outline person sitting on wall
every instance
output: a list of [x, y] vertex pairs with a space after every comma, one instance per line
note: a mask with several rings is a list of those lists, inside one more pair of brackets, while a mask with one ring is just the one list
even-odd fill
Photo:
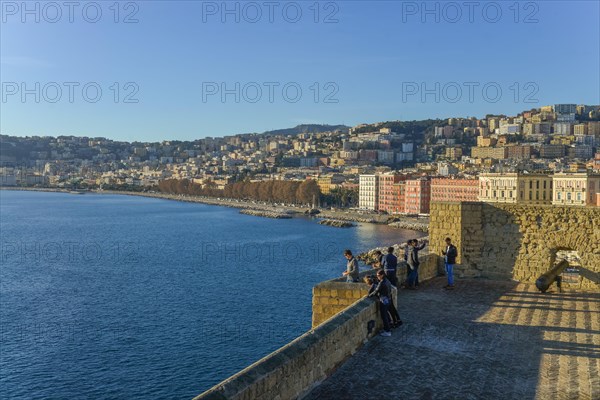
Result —
[[390, 292], [391, 285], [385, 274], [383, 270], [379, 269], [377, 273], [377, 277], [379, 282], [373, 291], [369, 295], [369, 297], [378, 297], [379, 301], [379, 309], [383, 324], [384, 330], [380, 335], [387, 337], [391, 336], [391, 328], [389, 312], [389, 306], [391, 302], [391, 290]]
[[344, 256], [347, 260], [347, 264], [346, 271], [343, 272], [343, 276], [346, 276], [348, 282], [359, 282], [359, 268], [357, 259], [352, 254], [351, 250], [347, 249], [344, 252]]
[[376, 261], [375, 261], [372, 263], [371, 264], [372, 268], [377, 269], [382, 268], [382, 260], [384, 256], [380, 250], [376, 250], [373, 254], [373, 257], [374, 255]]

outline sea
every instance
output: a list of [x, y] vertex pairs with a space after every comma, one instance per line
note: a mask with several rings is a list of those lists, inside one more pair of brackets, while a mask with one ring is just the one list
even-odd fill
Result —
[[237, 209], [154, 198], [106, 194], [82, 194], [1, 190], [0, 203], [0, 399], [190, 399], [306, 332], [311, 326], [311, 289], [319, 282], [341, 276], [345, 268], [344, 248], [356, 253], [422, 236], [417, 232], [364, 223], [352, 228], [327, 227], [310, 218], [272, 219], [239, 214]]

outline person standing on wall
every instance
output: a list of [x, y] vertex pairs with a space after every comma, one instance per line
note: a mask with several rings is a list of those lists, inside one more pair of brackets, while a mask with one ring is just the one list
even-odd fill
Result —
[[343, 272], [343, 276], [346, 276], [348, 282], [359, 282], [359, 268], [357, 259], [352, 254], [351, 250], [347, 249], [344, 252], [344, 256], [347, 260], [347, 264], [346, 271]]
[[448, 282], [444, 289], [453, 289], [454, 287], [453, 269], [456, 262], [457, 253], [457, 249], [451, 242], [451, 238], [447, 237], [445, 240], [446, 244], [446, 249], [442, 251], [445, 259], [445, 268]]

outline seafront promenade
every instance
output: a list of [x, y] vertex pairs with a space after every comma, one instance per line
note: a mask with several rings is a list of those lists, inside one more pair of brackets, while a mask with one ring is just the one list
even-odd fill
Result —
[[[310, 211], [310, 207], [298, 206], [289, 206], [231, 199], [206, 197], [200, 196], [189, 196], [152, 192], [112, 191], [102, 190], [104, 191], [91, 191], [88, 193], [101, 194], [125, 195], [156, 198], [213, 205], [241, 209], [246, 209], [264, 211], [270, 213], [286, 213], [292, 216], [305, 216], [306, 212]], [[386, 224], [391, 216], [386, 214], [379, 214], [371, 212], [360, 211], [345, 209], [332, 210], [328, 209], [319, 209], [319, 213], [315, 217], [345, 221], [350, 221], [364, 223]], [[396, 221], [388, 225], [391, 227], [411, 230], [426, 231], [429, 223], [429, 218], [425, 217], [394, 216]], [[0, 190], [18, 190], [69, 193], [69, 190], [57, 188], [40, 188], [0, 187]]]
[[440, 290], [445, 278], [436, 278], [427, 282], [417, 291], [401, 290], [398, 297], [399, 309], [404, 325], [394, 330], [391, 337], [377, 337], [369, 341], [330, 376], [306, 396], [304, 400], [333, 399], [520, 399], [600, 399], [600, 294], [593, 292], [550, 292], [542, 295], [532, 284], [475, 279], [459, 281], [454, 291]]

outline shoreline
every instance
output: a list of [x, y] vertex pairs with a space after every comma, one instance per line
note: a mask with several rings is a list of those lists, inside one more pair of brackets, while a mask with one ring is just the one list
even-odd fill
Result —
[[[105, 190], [90, 190], [81, 193], [124, 195], [155, 198], [235, 208], [241, 210], [253, 210], [265, 213], [286, 214], [295, 217], [311, 217], [317, 219], [329, 219], [341, 221], [349, 221], [361, 223], [369, 223], [386, 226], [397, 229], [403, 229], [421, 232], [426, 232], [429, 222], [429, 218], [420, 218], [383, 214], [375, 214], [345, 210], [320, 210], [319, 214], [313, 215], [307, 214], [312, 208], [297, 206], [298, 207], [267, 204], [255, 202], [230, 199], [224, 199], [196, 196], [180, 195], [161, 193], [140, 192]], [[70, 194], [73, 190], [56, 188], [0, 187], [0, 190], [25, 191], [54, 192]], [[391, 218], [395, 218], [395, 222], [387, 223]]]

